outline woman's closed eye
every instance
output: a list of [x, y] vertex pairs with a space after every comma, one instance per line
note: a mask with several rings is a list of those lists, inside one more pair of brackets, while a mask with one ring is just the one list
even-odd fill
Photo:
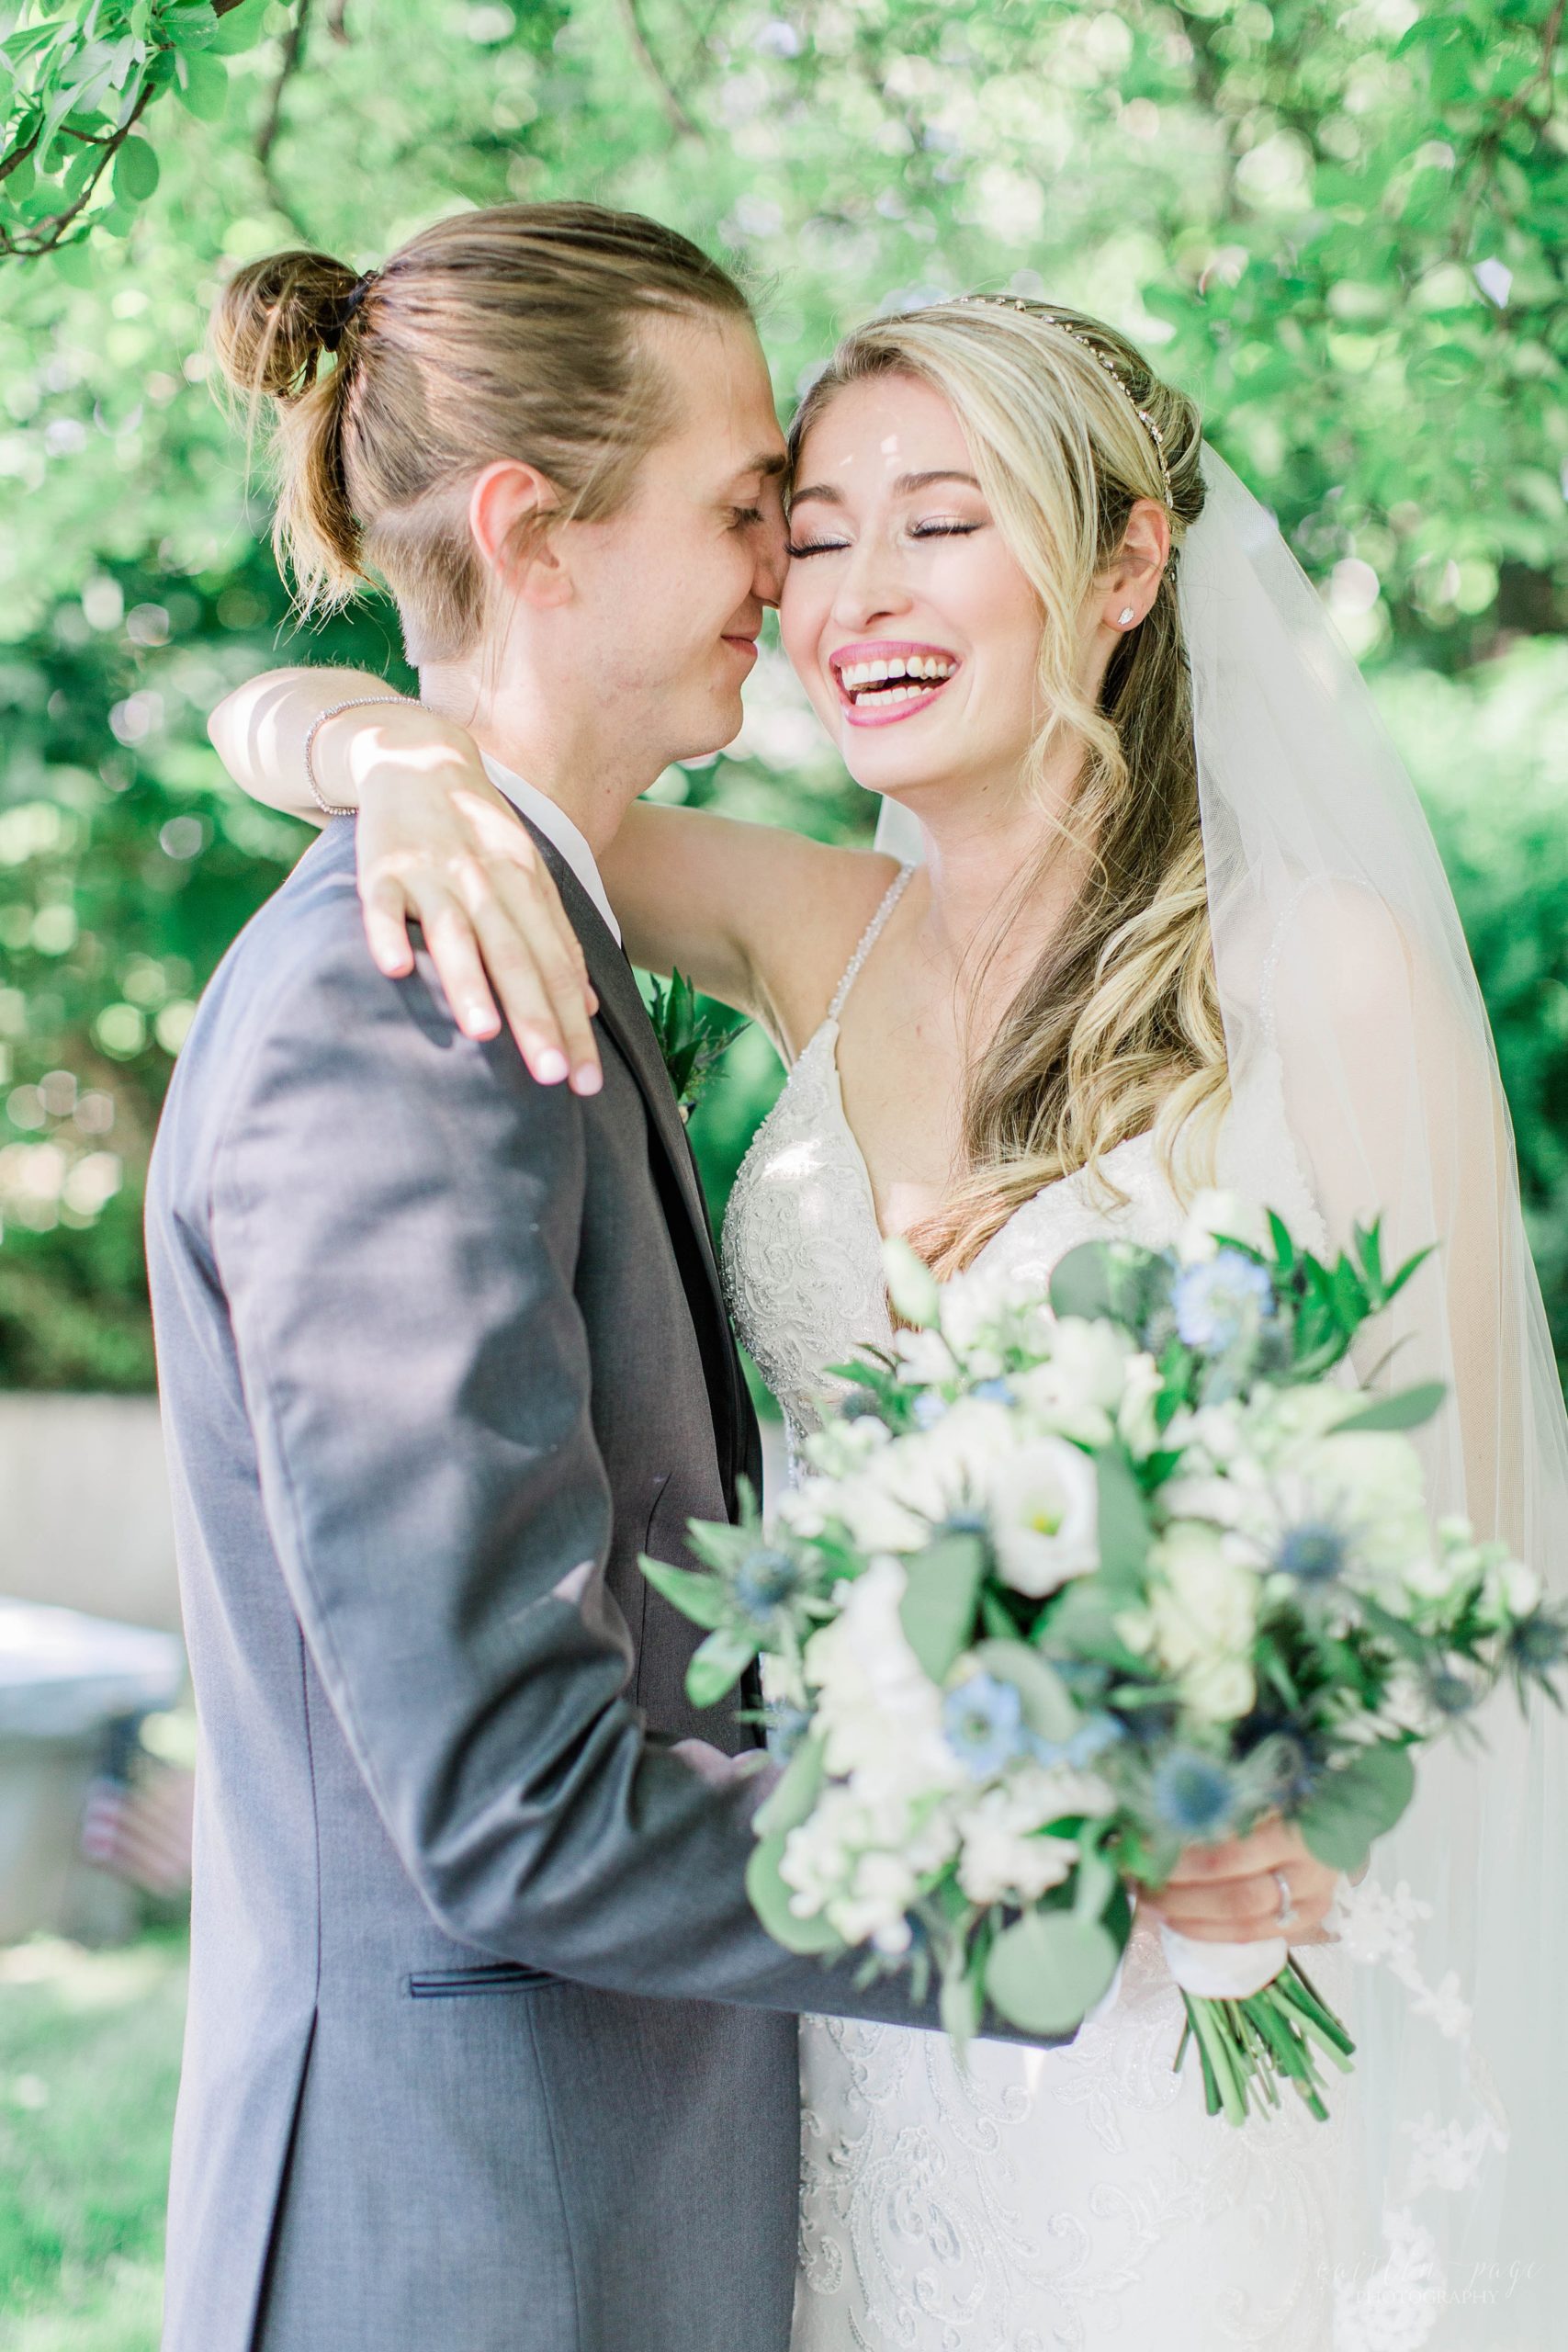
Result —
[[[918, 540], [970, 536], [985, 527], [979, 521], [952, 518], [919, 522], [909, 528], [908, 537]], [[797, 541], [793, 539], [787, 544], [787, 551], [792, 559], [802, 559], [828, 552], [845, 550], [852, 543], [846, 539], [816, 538]]]

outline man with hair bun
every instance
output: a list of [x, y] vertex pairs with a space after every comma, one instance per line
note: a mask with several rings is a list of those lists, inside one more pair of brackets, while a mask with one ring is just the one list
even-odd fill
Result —
[[[280, 543], [308, 607], [389, 583], [429, 704], [468, 719], [527, 769], [490, 763], [558, 888], [572, 936], [541, 935], [558, 986], [526, 1035], [531, 1064], [456, 984], [454, 1026], [423, 946], [400, 981], [364, 955], [351, 824], [333, 822], [224, 960], [179, 1060], [153, 1161], [148, 1238], [186, 1628], [201, 1724], [190, 2007], [171, 2197], [165, 2352], [785, 2352], [795, 2263], [797, 2128], [796, 2010], [935, 2023], [902, 1985], [790, 1958], [756, 1924], [743, 1888], [758, 1779], [725, 1758], [751, 1735], [685, 1698], [693, 1631], [639, 1577], [639, 1552], [682, 1561], [687, 1521], [731, 1517], [759, 1447], [679, 1111], [599, 878], [595, 853], [666, 763], [728, 741], [782, 567], [781, 437], [747, 305], [722, 271], [671, 231], [586, 206], [512, 206], [436, 224], [369, 275], [310, 252], [279, 254], [240, 271], [219, 305], [217, 352], [241, 398], [274, 407]], [[596, 1042], [576, 1001], [580, 956], [599, 1001]]]

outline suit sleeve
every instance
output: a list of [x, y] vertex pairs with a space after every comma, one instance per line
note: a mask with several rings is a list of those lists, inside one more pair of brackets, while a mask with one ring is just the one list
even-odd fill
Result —
[[612, 1503], [590, 1416], [590, 1356], [573, 1288], [584, 1193], [581, 1108], [564, 1089], [534, 1086], [509, 1044], [463, 1040], [422, 974], [393, 985], [370, 968], [355, 935], [293, 977], [247, 1074], [220, 1154], [213, 1195], [214, 1251], [230, 1306], [274, 1543], [312, 1657], [380, 1815], [430, 1910], [454, 1938], [572, 1979], [612, 1989], [934, 2023], [891, 1979], [858, 1992], [849, 1963], [831, 1970], [782, 1952], [754, 1922], [743, 1889], [756, 1781], [712, 1778], [649, 1735], [626, 1696], [630, 1640], [603, 1582]]

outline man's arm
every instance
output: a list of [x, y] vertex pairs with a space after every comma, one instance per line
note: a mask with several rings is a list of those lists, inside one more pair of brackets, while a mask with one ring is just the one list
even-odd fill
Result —
[[325, 955], [309, 949], [283, 991], [225, 1138], [214, 1185], [214, 1250], [230, 1304], [273, 1538], [315, 1664], [389, 1833], [434, 1915], [458, 1939], [604, 1988], [935, 2022], [892, 1981], [857, 1994], [850, 1963], [830, 1972], [780, 1951], [755, 1923], [742, 1889], [755, 1788], [735, 1778], [716, 1786], [681, 1754], [650, 1741], [625, 1693], [631, 1645], [602, 1577], [613, 1506], [589, 1414], [590, 1355], [572, 1290], [585, 1179], [583, 1109], [566, 1091], [533, 1087], [508, 1042], [477, 1044], [456, 1035], [423, 969], [400, 987], [373, 974], [348, 923]]

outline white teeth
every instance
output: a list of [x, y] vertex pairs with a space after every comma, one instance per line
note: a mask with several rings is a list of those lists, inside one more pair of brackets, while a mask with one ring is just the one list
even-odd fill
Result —
[[957, 665], [946, 657], [912, 655], [906, 657], [893, 656], [844, 666], [840, 673], [844, 690], [853, 695], [866, 687], [886, 686], [891, 690], [895, 682], [904, 679], [942, 682], [952, 676]]

